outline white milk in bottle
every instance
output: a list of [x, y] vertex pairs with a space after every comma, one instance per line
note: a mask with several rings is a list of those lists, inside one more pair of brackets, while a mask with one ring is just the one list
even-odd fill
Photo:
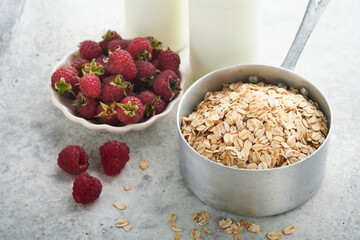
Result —
[[188, 0], [125, 0], [125, 31], [127, 38], [152, 36], [164, 43], [164, 47], [170, 47], [173, 51], [177, 51], [183, 48], [187, 44], [188, 38], [188, 17], [187, 13], [188, 7]]
[[194, 80], [211, 71], [224, 66], [239, 64], [258, 63], [260, 43], [261, 15], [261, 0], [189, 0], [189, 36], [190, 58], [192, 73]]

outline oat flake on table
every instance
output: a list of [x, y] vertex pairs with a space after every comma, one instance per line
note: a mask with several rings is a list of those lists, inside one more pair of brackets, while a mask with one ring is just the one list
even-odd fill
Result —
[[251, 169], [264, 169], [280, 167], [295, 163], [305, 158], [319, 148], [324, 141], [328, 132], [327, 120], [324, 114], [319, 110], [319, 106], [299, 93], [297, 89], [268, 85], [264, 83], [252, 84], [239, 82], [230, 84], [224, 84], [222, 91], [206, 93], [204, 99], [188, 117], [183, 117], [181, 131], [186, 141], [200, 154], [209, 159], [220, 164], [236, 168]]

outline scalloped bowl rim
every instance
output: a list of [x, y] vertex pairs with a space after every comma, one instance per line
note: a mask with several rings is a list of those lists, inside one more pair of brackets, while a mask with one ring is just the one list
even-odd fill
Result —
[[[72, 113], [70, 108], [62, 103], [58, 94], [56, 90], [53, 89], [51, 85], [51, 81], [48, 81], [48, 87], [51, 94], [52, 101], [57, 108], [61, 110], [66, 117], [73, 122], [80, 124], [91, 130], [102, 132], [106, 131], [111, 133], [115, 133], [119, 134], [124, 133], [131, 131], [137, 131], [142, 130], [148, 127], [158, 120], [163, 118], [170, 114], [176, 104], [178, 103], [182, 96], [184, 90], [180, 91], [179, 95], [168, 104], [165, 110], [161, 113], [153, 116], [147, 120], [143, 122], [130, 124], [122, 126], [113, 126], [106, 124], [97, 124], [90, 122], [90, 121], [75, 115]], [[55, 71], [62, 66], [66, 65], [70, 65], [72, 59], [77, 51], [71, 51], [64, 56], [56, 65], [52, 71], [51, 74]], [[185, 81], [184, 74], [179, 70], [181, 81], [180, 87], [183, 89]]]

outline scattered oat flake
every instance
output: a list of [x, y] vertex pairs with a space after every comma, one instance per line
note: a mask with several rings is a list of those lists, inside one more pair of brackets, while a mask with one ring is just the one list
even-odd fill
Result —
[[125, 210], [127, 207], [124, 203], [120, 202], [115, 202], [114, 201], [113, 206], [120, 210]]
[[181, 238], [181, 234], [177, 233], [174, 235], [174, 240], [179, 240]]
[[129, 221], [126, 219], [123, 219], [116, 221], [115, 224], [116, 227], [123, 227], [129, 224]]
[[267, 234], [268, 239], [273, 240], [278, 240], [282, 238], [283, 236], [281, 232], [277, 231], [272, 231]]
[[248, 240], [255, 240], [255, 238], [251, 238]]
[[174, 223], [176, 221], [177, 217], [175, 214], [170, 214], [168, 218], [168, 220], [170, 223]]
[[13, 131], [11, 131], [10, 135], [14, 135], [15, 133], [14, 129]]
[[142, 162], [141, 160], [140, 166], [142, 170], [146, 170], [149, 166], [149, 163], [151, 163], [147, 160], [143, 160]]
[[259, 224], [256, 222], [252, 222], [252, 223], [248, 225], [247, 230], [250, 232], [256, 233], [260, 233], [261, 232], [261, 228]]
[[206, 228], [204, 228], [203, 231], [206, 235], [208, 235], [212, 232]]
[[240, 223], [241, 225], [245, 227], [248, 225], [246, 220], [242, 219], [241, 218]]
[[131, 190], [131, 186], [129, 185], [125, 185], [124, 188], [125, 191], [127, 191]]
[[228, 218], [225, 220], [223, 219], [219, 221], [219, 226], [224, 229], [230, 227], [232, 223], [232, 220]]
[[291, 234], [295, 232], [295, 226], [290, 225], [292, 226], [287, 226], [287, 227], [283, 229], [283, 233], [286, 235], [287, 235]]
[[234, 240], [242, 240], [242, 237], [239, 235], [235, 235], [234, 238]]
[[208, 212], [204, 211], [203, 210], [201, 214], [203, 219], [205, 220], [209, 220], [210, 216]]
[[202, 220], [199, 222], [199, 226], [200, 224], [202, 226], [207, 224], [208, 222], [206, 220]]
[[195, 239], [196, 240], [202, 240], [204, 239], [200, 236]]
[[224, 233], [230, 234], [234, 232], [234, 228], [233, 230], [230, 226], [229, 228], [224, 229]]
[[182, 232], [183, 230], [183, 228], [181, 226], [177, 225], [171, 225], [171, 227], [172, 231], [177, 232]]
[[198, 222], [202, 220], [202, 214], [198, 213], [195, 213], [192, 218], [192, 219], [194, 222]]
[[133, 227], [129, 224], [123, 227], [123, 229], [127, 232]]
[[192, 239], [196, 239], [196, 238], [200, 237], [201, 232], [200, 231], [199, 229], [193, 229], [190, 233], [190, 235]]

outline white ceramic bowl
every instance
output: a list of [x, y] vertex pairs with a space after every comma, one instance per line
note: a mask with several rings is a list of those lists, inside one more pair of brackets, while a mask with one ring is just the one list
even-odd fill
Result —
[[[81, 124], [87, 128], [91, 130], [98, 131], [107, 131], [107, 132], [119, 134], [134, 130], [135, 131], [142, 130], [148, 127], [158, 120], [165, 117], [169, 114], [180, 99], [182, 95], [184, 90], [180, 91], [179, 95], [170, 102], [168, 104], [165, 110], [161, 113], [153, 116], [146, 121], [138, 123], [131, 124], [123, 126], [110, 126], [112, 125], [98, 123], [97, 121], [87, 120], [76, 115], [74, 108], [72, 105], [72, 99], [65, 98], [58, 95], [57, 91], [52, 88], [50, 79], [49, 77], [48, 83], [48, 87], [51, 94], [52, 100], [56, 107], [60, 109], [65, 115], [68, 119], [76, 123]], [[65, 57], [56, 65], [51, 74], [55, 71], [62, 66], [71, 64], [73, 60], [77, 58], [74, 54], [78, 51], [74, 51], [65, 55]], [[180, 70], [181, 86], [179, 86], [183, 89], [185, 81], [184, 75]]]

